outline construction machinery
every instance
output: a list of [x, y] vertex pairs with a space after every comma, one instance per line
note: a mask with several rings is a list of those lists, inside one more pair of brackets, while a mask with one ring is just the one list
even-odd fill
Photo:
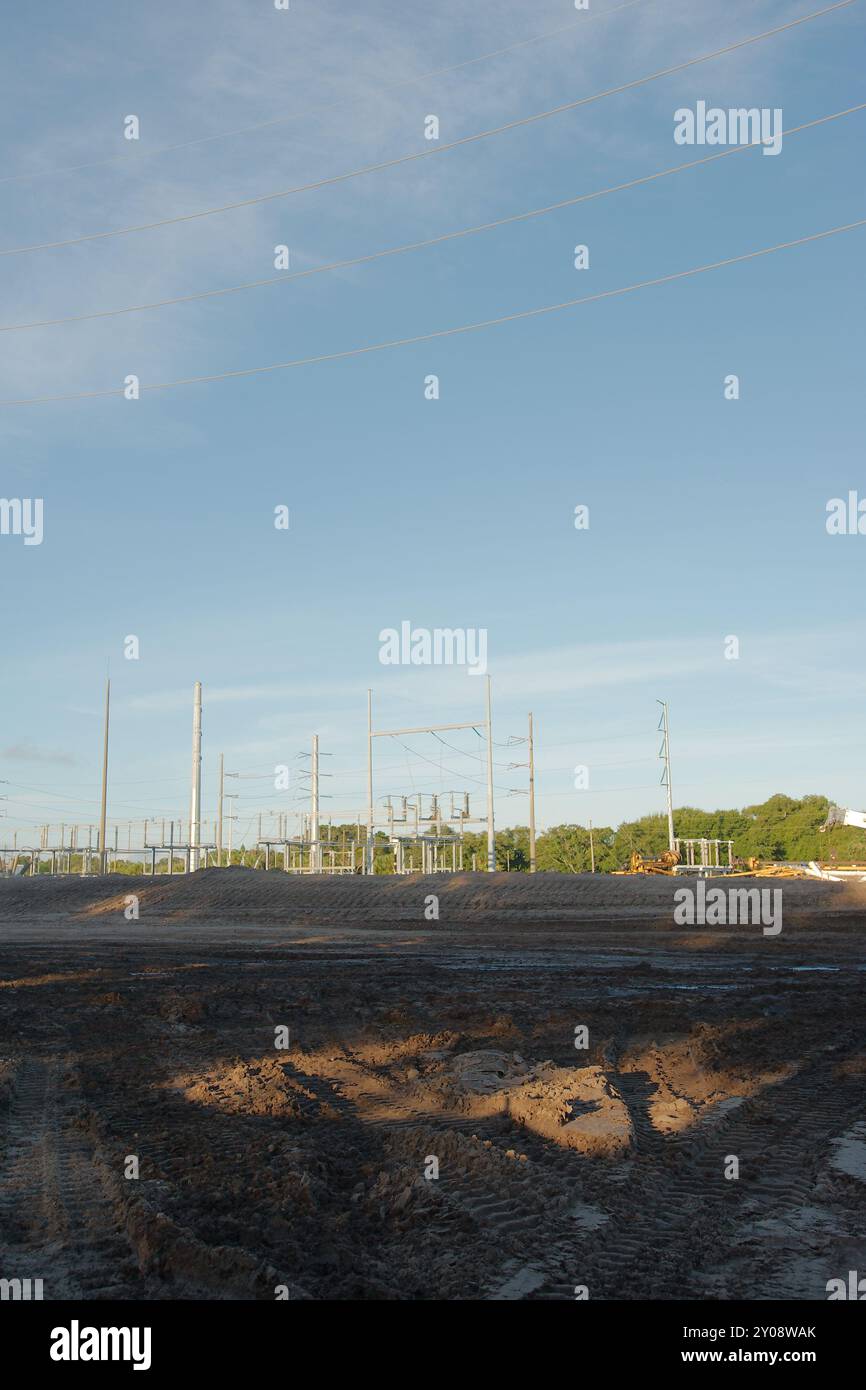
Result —
[[646, 858], [636, 851], [632, 852], [630, 856], [629, 869], [624, 872], [646, 874], [663, 874], [668, 875], [674, 873], [676, 868], [680, 861], [680, 854], [674, 850], [667, 850], [655, 858]]
[[[829, 863], [811, 861], [806, 868], [809, 876], [836, 881], [859, 881], [866, 882], [866, 863]], [[839, 828], [848, 827], [866, 830], [866, 812], [830, 805], [826, 819], [823, 825], [819, 827], [819, 834]]]
[[641, 855], [637, 850], [631, 853], [628, 872], [647, 874], [686, 875], [702, 877], [733, 873], [735, 869], [733, 841], [705, 838], [697, 839], [675, 838], [672, 847], [654, 858]]
[[[854, 881], [866, 882], [866, 863], [843, 863], [819, 861], [799, 862], [766, 861], [756, 857], [741, 859], [734, 856], [732, 841], [675, 839], [673, 848], [655, 857], [646, 857], [635, 851], [631, 854], [628, 869], [618, 872], [675, 876], [680, 875], [791, 878], [816, 878], [835, 882]], [[830, 805], [825, 823], [818, 828], [821, 833], [843, 827], [866, 830], [866, 812]]]

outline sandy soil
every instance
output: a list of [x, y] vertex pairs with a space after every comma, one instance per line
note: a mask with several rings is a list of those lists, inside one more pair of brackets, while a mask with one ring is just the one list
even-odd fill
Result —
[[[673, 926], [671, 882], [661, 879], [499, 875], [435, 879], [312, 881], [234, 870], [154, 882], [149, 879], [0, 881], [0, 1278], [43, 1278], [46, 1298], [572, 1299], [580, 1285], [594, 1298], [826, 1298], [826, 1280], [866, 1267], [866, 1016], [866, 896], [844, 885], [784, 882], [784, 932], [772, 939], [751, 925], [722, 930]], [[440, 921], [423, 918], [430, 893], [439, 897]], [[123, 917], [129, 894], [139, 897], [138, 920]]]

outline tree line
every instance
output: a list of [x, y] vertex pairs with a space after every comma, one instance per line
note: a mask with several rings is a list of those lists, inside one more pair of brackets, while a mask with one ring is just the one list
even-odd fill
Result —
[[[740, 809], [709, 811], [687, 806], [674, 810], [675, 834], [681, 838], [733, 840], [734, 855], [743, 861], [753, 858], [782, 862], [820, 860], [837, 862], [866, 861], [866, 831], [847, 827], [820, 834], [818, 828], [825, 820], [830, 802], [825, 796], [811, 795], [796, 799], [778, 793], [766, 801]], [[615, 827], [593, 827], [592, 838], [596, 873], [627, 868], [633, 851], [652, 859], [668, 849], [667, 816], [650, 814]], [[537, 835], [536, 854], [537, 870], [576, 873], [590, 872], [592, 860], [589, 829], [581, 825], [568, 823], [550, 827]], [[529, 870], [529, 827], [518, 826], [497, 831], [497, 868], [520, 872]], [[467, 832], [464, 841], [464, 867], [471, 867], [471, 852], [476, 851], [478, 868], [486, 864], [486, 835]]]
[[[845, 827], [820, 835], [818, 827], [825, 821], [830, 803], [825, 796], [811, 795], [796, 799], [778, 793], [762, 803], [735, 810], [708, 811], [687, 806], [674, 810], [675, 833], [679, 838], [732, 840], [736, 859], [790, 862], [822, 860], [840, 863], [866, 861], [866, 831]], [[614, 827], [593, 827], [591, 844], [589, 828], [572, 822], [553, 826], [537, 834], [536, 865], [539, 872], [586, 873], [594, 866], [596, 872], [605, 873], [628, 868], [633, 853], [653, 859], [668, 849], [667, 816], [655, 813]], [[360, 873], [364, 855], [365, 827], [352, 823], [321, 828], [323, 849], [335, 849], [338, 862], [344, 862]], [[515, 826], [496, 830], [496, 869], [528, 873], [530, 863], [528, 826]], [[462, 856], [464, 870], [485, 869], [487, 852], [486, 832], [465, 831]], [[374, 863], [376, 874], [394, 873], [394, 855], [386, 832], [376, 832]], [[264, 857], [261, 851], [241, 845], [232, 852], [232, 864], [261, 868]], [[405, 867], [420, 870], [420, 847], [405, 846]], [[141, 873], [141, 861], [116, 859], [115, 872]], [[448, 843], [440, 851], [441, 866], [450, 869], [452, 852]], [[443, 824], [440, 833], [448, 839], [459, 839], [456, 828]], [[81, 871], [80, 856], [72, 856], [71, 872]], [[167, 869], [166, 857], [157, 861], [157, 872]], [[276, 855], [273, 868], [279, 868], [282, 856]], [[176, 859], [175, 871], [182, 870], [182, 860]], [[39, 870], [46, 873], [50, 867], [45, 861]]]

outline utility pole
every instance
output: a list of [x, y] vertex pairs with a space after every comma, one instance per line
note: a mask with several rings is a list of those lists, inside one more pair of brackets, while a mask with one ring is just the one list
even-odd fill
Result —
[[197, 870], [199, 861], [201, 777], [201, 735], [202, 687], [200, 682], [196, 682], [194, 688], [191, 784], [189, 850], [190, 871]]
[[589, 836], [591, 860], [591, 873], [595, 874], [595, 865], [594, 846], [592, 822], [589, 818]]
[[373, 744], [372, 721], [372, 690], [368, 688], [368, 746], [367, 769], [367, 842], [365, 872], [372, 874], [374, 865], [373, 783]]
[[487, 738], [487, 866], [488, 872], [496, 872], [494, 813], [493, 762], [491, 677], [489, 673], [486, 677], [486, 716]]
[[222, 867], [223, 829], [224, 772], [224, 755], [220, 752], [219, 759], [219, 790], [218, 813], [217, 846], [217, 866]]
[[[233, 825], [237, 815], [230, 812], [228, 818], [229, 823], [228, 840], [228, 865], [230, 868], [232, 863], [233, 841]], [[238, 794], [226, 794], [226, 799], [232, 800], [237, 798]]]
[[666, 789], [667, 812], [669, 836], [669, 848], [672, 852], [675, 848], [671, 775], [668, 705], [666, 701], [656, 700], [662, 707], [662, 714], [658, 728], [663, 734], [663, 741], [659, 754], [659, 758], [663, 758], [665, 765], [661, 780]]
[[534, 761], [533, 715], [530, 711], [528, 718], [528, 749], [529, 771], [529, 850], [530, 860], [529, 873], [536, 873], [536, 841], [535, 808]]
[[311, 773], [311, 832], [310, 855], [310, 873], [316, 873], [320, 870], [319, 815], [319, 758], [318, 735], [312, 735]]
[[107, 856], [106, 833], [108, 756], [109, 738], [110, 685], [110, 677], [106, 682], [104, 723], [103, 756], [102, 775], [100, 821], [98, 846], [99, 870], [103, 875], [106, 871]]

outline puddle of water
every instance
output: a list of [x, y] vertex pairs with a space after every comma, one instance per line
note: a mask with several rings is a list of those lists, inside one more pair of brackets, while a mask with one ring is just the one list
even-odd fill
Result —
[[866, 1124], [861, 1123], [833, 1142], [837, 1153], [830, 1159], [832, 1167], [862, 1182], [866, 1182]]
[[609, 1219], [607, 1215], [597, 1207], [585, 1202], [579, 1201], [568, 1209], [566, 1214], [574, 1219], [581, 1228], [588, 1231], [597, 1229]]
[[[800, 965], [787, 968], [796, 973], [811, 972], [825, 972], [836, 973], [840, 970], [840, 966], [826, 965]], [[785, 967], [776, 967], [780, 969]]]
[[611, 997], [636, 997], [652, 991], [671, 991], [708, 993], [734, 991], [743, 988], [742, 984], [735, 982], [723, 982], [681, 983], [669, 981], [665, 982], [647, 982], [635, 987], [612, 988], [606, 993]]
[[544, 1276], [541, 1271], [530, 1266], [526, 1266], [515, 1273], [489, 1297], [495, 1301], [515, 1301], [524, 1299], [526, 1295], [543, 1286], [545, 1281]]

